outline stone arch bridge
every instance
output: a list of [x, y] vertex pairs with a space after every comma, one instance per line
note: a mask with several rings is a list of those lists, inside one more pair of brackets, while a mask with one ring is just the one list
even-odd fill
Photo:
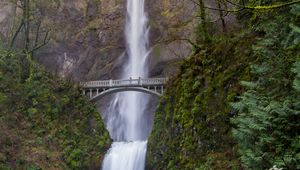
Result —
[[113, 93], [127, 91], [136, 91], [146, 93], [160, 97], [164, 92], [164, 87], [168, 79], [166, 78], [146, 78], [144, 79], [140, 78], [136, 79], [128, 78], [130, 79], [118, 80], [108, 80], [92, 81], [79, 83], [83, 86], [83, 94], [89, 97], [90, 101], [94, 102], [100, 99], [105, 96], [109, 95]]

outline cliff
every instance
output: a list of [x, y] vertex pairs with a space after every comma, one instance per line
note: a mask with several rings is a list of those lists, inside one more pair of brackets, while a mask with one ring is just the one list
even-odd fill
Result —
[[[240, 167], [234, 146], [235, 142], [232, 137], [230, 131], [231, 125], [229, 120], [237, 114], [231, 107], [230, 103], [235, 101], [237, 96], [244, 91], [239, 82], [242, 80], [246, 80], [250, 78], [248, 62], [254, 59], [248, 56], [252, 55], [247, 48], [251, 46], [251, 42], [255, 39], [250, 35], [247, 35], [240, 39], [236, 39], [228, 37], [224, 37], [220, 40], [208, 45], [205, 50], [186, 59], [182, 64], [180, 68], [180, 72], [170, 80], [165, 94], [161, 99], [154, 117], [154, 125], [152, 133], [149, 139], [147, 156], [149, 169], [204, 169], [208, 168], [217, 169], [235, 169]], [[238, 48], [242, 46], [245, 48]]]
[[153, 130], [148, 143], [148, 169], [184, 169], [188, 170], [227, 169], [299, 169], [299, 132], [300, 128], [299, 123], [299, 75], [300, 71], [299, 62], [300, 50], [299, 32], [300, 28], [299, 24], [300, 6], [298, 1], [288, 1], [244, 1], [246, 6], [241, 3], [236, 5], [235, 11], [237, 17], [242, 24], [242, 29], [220, 32], [211, 32], [212, 27], [208, 22], [200, 24], [199, 34], [195, 35], [199, 38], [193, 54], [182, 62], [179, 73], [170, 80], [166, 93], [161, 99], [154, 117], [154, 123]]
[[[34, 55], [38, 62], [44, 65], [46, 69], [63, 77], [71, 78], [76, 81], [82, 80], [105, 79], [116, 77], [122, 66], [121, 64], [126, 60], [124, 34], [124, 23], [126, 16], [126, 6], [124, 1], [99, 0], [69, 0], [67, 1], [48, 1], [40, 3], [31, 0], [31, 10], [35, 14], [34, 19], [37, 20], [41, 30], [45, 31], [50, 30], [50, 40], [48, 44], [38, 51]], [[193, 30], [193, 22], [191, 18], [195, 9], [194, 5], [185, 2], [149, 0], [146, 8], [149, 16], [150, 38], [149, 50], [152, 50], [148, 60], [151, 64], [151, 73], [153, 76], [162, 74], [163, 65], [167, 62], [183, 58], [191, 51], [191, 45], [184, 41], [179, 41], [185, 37], [189, 37]], [[15, 33], [17, 27], [20, 22], [21, 9], [15, 4], [5, 0], [0, 3], [0, 11], [1, 15], [0, 22], [2, 26], [0, 31], [3, 42], [9, 40], [9, 36]], [[36, 28], [37, 23], [32, 21], [32, 28]], [[32, 29], [32, 38], [34, 38], [36, 31]], [[163, 74], [173, 72], [169, 70]], [[21, 38], [18, 42], [22, 42]]]

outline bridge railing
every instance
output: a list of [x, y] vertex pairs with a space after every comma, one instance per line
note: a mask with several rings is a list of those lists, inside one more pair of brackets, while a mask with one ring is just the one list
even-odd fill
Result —
[[129, 78], [131, 79], [121, 80], [106, 80], [96, 81], [92, 81], [81, 83], [81, 85], [85, 88], [95, 88], [99, 87], [100, 88], [114, 87], [118, 87], [135, 86], [161, 85], [166, 84], [166, 83], [168, 79], [166, 78], [150, 78], [146, 79], [138, 78], [140, 79], [135, 79]]

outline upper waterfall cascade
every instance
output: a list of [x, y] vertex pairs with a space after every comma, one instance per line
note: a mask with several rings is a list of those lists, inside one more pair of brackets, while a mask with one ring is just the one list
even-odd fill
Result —
[[[145, 161], [147, 146], [147, 139], [152, 127], [152, 120], [146, 113], [150, 97], [142, 93], [130, 92], [125, 92], [123, 93], [117, 93], [111, 101], [110, 105], [106, 111], [105, 123], [111, 137], [114, 141], [110, 149], [105, 156], [102, 166], [103, 170], [143, 170], [145, 166]], [[144, 0], [127, 0], [127, 11], [125, 32], [126, 42], [126, 52], [128, 59], [123, 66], [122, 79], [125, 79], [132, 76], [134, 80], [139, 77], [148, 78], [148, 56], [150, 52], [148, 49], [148, 34], [149, 30], [148, 25], [148, 20], [144, 8]], [[110, 81], [110, 86], [114, 82]], [[136, 89], [142, 87], [134, 87]]]

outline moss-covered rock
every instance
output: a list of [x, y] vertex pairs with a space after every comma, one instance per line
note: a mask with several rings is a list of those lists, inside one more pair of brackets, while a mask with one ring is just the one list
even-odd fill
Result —
[[31, 60], [30, 69], [30, 74], [24, 81], [22, 76], [23, 72], [20, 60], [25, 55], [2, 51], [0, 54], [0, 136], [0, 169], [29, 169], [33, 170], [42, 169], [98, 169], [105, 152], [110, 145], [110, 140], [109, 135], [105, 128], [100, 116], [96, 111], [94, 106], [80, 93], [80, 89], [69, 82], [64, 81], [46, 72]]
[[220, 38], [204, 50], [203, 48], [199, 53], [192, 56], [182, 63], [180, 73], [175, 77], [170, 80], [167, 91], [161, 100], [158, 108], [155, 114], [153, 131], [150, 137], [149, 142], [147, 159], [149, 168], [158, 169], [210, 169], [230, 169], [239, 168], [240, 165], [235, 154], [234, 142], [230, 134], [230, 117], [236, 115], [229, 103], [235, 101], [237, 97], [243, 90], [239, 83], [242, 80], [246, 80], [250, 79], [248, 62], [252, 60], [248, 49], [251, 45], [253, 41], [253, 36], [247, 35], [240, 37], [235, 35], [235, 38], [225, 37]]

